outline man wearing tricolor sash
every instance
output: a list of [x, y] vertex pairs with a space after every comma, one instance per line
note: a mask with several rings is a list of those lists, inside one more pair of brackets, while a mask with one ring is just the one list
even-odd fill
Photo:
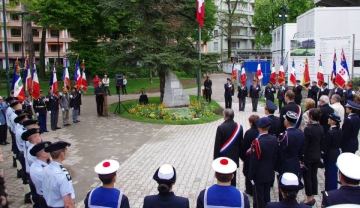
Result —
[[[226, 109], [223, 111], [223, 115], [225, 122], [218, 126], [215, 140], [214, 151], [214, 159], [221, 157], [227, 157], [231, 159], [236, 163], [237, 167], [239, 167], [239, 151], [243, 138], [243, 130], [242, 125], [238, 124], [239, 123], [234, 122], [234, 111], [231, 109]], [[231, 181], [231, 185], [236, 186], [236, 170], [234, 173], [234, 177]]]

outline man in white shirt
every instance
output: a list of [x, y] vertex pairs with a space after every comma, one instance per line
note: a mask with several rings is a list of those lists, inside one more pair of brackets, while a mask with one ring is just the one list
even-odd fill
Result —
[[110, 97], [111, 95], [109, 88], [110, 79], [106, 76], [108, 75], [104, 75], [104, 79], [103, 77], [102, 81], [104, 88], [105, 93], [107, 93]]
[[345, 111], [344, 107], [340, 104], [341, 99], [340, 95], [336, 94], [333, 94], [331, 97], [331, 101], [330, 99], [331, 104], [330, 106], [335, 110], [333, 111], [341, 117], [341, 120], [340, 127], [342, 126], [344, 121]]
[[122, 90], [122, 94], [127, 94], [126, 88], [127, 82], [127, 78], [126, 80], [125, 75], [123, 75], [123, 79]]

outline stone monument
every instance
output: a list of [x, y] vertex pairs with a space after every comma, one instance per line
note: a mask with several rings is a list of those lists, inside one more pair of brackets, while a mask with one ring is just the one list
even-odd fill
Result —
[[190, 99], [189, 97], [183, 90], [182, 84], [180, 82], [177, 76], [173, 71], [169, 70], [167, 76], [166, 74], [165, 85], [163, 103], [164, 103], [166, 107], [181, 107], [188, 106], [190, 103]]

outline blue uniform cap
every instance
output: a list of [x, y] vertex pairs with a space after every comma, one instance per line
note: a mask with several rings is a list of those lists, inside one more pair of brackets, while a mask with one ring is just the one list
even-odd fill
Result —
[[17, 100], [19, 99], [16, 97], [8, 97], [4, 100], [8, 103], [12, 101]]
[[11, 103], [10, 106], [11, 107], [13, 107], [17, 105], [17, 104], [21, 104], [21, 102], [17, 101], [15, 101]]
[[22, 109], [18, 110], [15, 110], [15, 114], [19, 116], [19, 115], [27, 113], [28, 114], [29, 114], [31, 113], [27, 110]]
[[14, 119], [15, 124], [16, 123], [20, 123], [19, 122], [26, 118], [31, 119], [31, 116], [27, 114], [25, 114], [20, 116], [19, 116]]
[[24, 121], [22, 125], [25, 127], [30, 125], [39, 123], [38, 120], [32, 119]]
[[45, 148], [51, 144], [51, 142], [47, 141], [43, 142], [41, 142], [37, 144], [30, 150], [30, 154], [33, 156], [36, 156], [37, 153]]
[[42, 132], [42, 130], [38, 128], [34, 128], [30, 129], [24, 132], [23, 133], [21, 137], [24, 141], [28, 141], [28, 137], [32, 135], [37, 133], [41, 134]]
[[333, 120], [334, 121], [335, 121], [339, 123], [341, 122], [341, 118], [338, 114], [334, 113], [330, 113], [332, 114], [328, 114], [329, 118]]
[[347, 105], [346, 103], [345, 107], [356, 109], [359, 110], [360, 109], [360, 105], [359, 105], [354, 102], [350, 100], [347, 100]]
[[255, 121], [256, 126], [259, 128], [264, 128], [268, 126], [272, 123], [272, 120], [270, 118], [266, 117], [263, 117]]
[[275, 103], [269, 100], [267, 100], [266, 103], [266, 107], [271, 110], [276, 111], [277, 109], [277, 107]]
[[66, 147], [72, 146], [71, 145], [71, 144], [67, 142], [63, 141], [59, 141], [55, 142], [51, 144], [47, 147], [45, 148], [45, 152], [52, 152], [63, 149]]

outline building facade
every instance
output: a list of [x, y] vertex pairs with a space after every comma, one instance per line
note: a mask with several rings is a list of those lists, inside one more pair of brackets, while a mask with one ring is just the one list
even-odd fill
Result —
[[[11, 4], [13, 5], [6, 8], [6, 22], [7, 26], [6, 30], [7, 36], [7, 43], [9, 58], [9, 66], [13, 67], [15, 62], [17, 59], [22, 63], [22, 56], [24, 52], [24, 57], [26, 57], [25, 46], [25, 41], [24, 43], [23, 38], [23, 33], [21, 9], [22, 7], [20, 3], [15, 4]], [[69, 32], [67, 30], [59, 31], [55, 29], [46, 29], [45, 59], [46, 65], [52, 65], [55, 59], [58, 59], [59, 54], [62, 64], [62, 59], [68, 52], [72, 39]], [[39, 60], [40, 54], [40, 44], [42, 35], [43, 27], [33, 24], [32, 25], [32, 30], [34, 47], [36, 60]], [[5, 53], [4, 30], [2, 25], [0, 35], [0, 68], [5, 69], [6, 65], [5, 60]], [[0, 11], [0, 22], [4, 22], [2, 10]], [[13, 1], [11, 0], [5, 0], [7, 4]], [[60, 53], [58, 54], [58, 46], [60, 49]]]
[[[235, 9], [235, 13], [241, 15], [237, 22], [232, 24], [231, 39], [231, 43], [232, 57], [236, 57], [239, 61], [244, 60], [256, 59], [259, 53], [262, 59], [270, 59], [270, 48], [268, 47], [258, 50], [255, 45], [254, 38], [255, 40], [256, 29], [252, 22], [252, 19], [254, 15], [255, 7], [255, 0], [244, 0], [238, 1], [234, 0], [230, 0], [230, 5], [231, 9]], [[221, 23], [221, 13], [227, 13], [228, 5], [224, 2], [228, 2], [225, 0], [214, 0], [216, 5], [218, 9], [217, 16], [218, 22], [213, 32], [213, 40], [207, 43], [207, 52], [220, 53], [222, 54], [222, 61], [227, 61], [228, 45], [228, 40], [226, 34], [226, 32], [222, 30], [222, 27], [226, 27], [226, 25]]]

